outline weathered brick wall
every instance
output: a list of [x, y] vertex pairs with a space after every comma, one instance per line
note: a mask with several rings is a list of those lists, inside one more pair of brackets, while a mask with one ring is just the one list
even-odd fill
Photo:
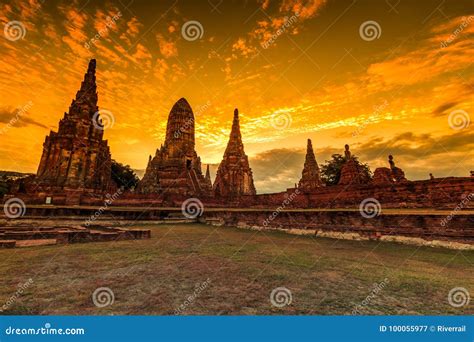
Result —
[[310, 233], [323, 232], [354, 233], [372, 239], [379, 239], [383, 236], [399, 236], [429, 240], [454, 241], [465, 243], [474, 244], [474, 216], [458, 212], [447, 219], [450, 212], [430, 213], [397, 213], [393, 211], [389, 213], [381, 212], [378, 216], [371, 218], [366, 218], [357, 210], [350, 211], [346, 210], [332, 211], [306, 211], [302, 210], [282, 211], [278, 212], [269, 210], [253, 211], [204, 211], [201, 221], [205, 223], [261, 229], [305, 230]]
[[[453, 208], [460, 203], [468, 196], [474, 193], [474, 177], [451, 177], [442, 179], [409, 182], [390, 185], [380, 185], [366, 184], [368, 185], [322, 187], [312, 193], [300, 193], [292, 200], [289, 206], [296, 208], [356, 208], [365, 198], [374, 198], [380, 202], [382, 207], [391, 208]], [[279, 207], [295, 190], [290, 188], [287, 192], [242, 197], [238, 204], [239, 207]], [[468, 201], [467, 208], [474, 208], [474, 201]]]
[[[426, 208], [453, 209], [467, 197], [474, 197], [474, 177], [451, 177], [442, 179], [409, 182], [391, 185], [374, 185], [340, 186], [322, 187], [310, 193], [304, 193], [298, 189], [289, 189], [284, 192], [269, 194], [252, 195], [233, 198], [225, 198], [199, 197], [200, 201], [207, 207], [276, 208], [283, 205], [287, 208], [357, 208], [364, 199], [373, 198], [380, 202], [382, 208]], [[29, 204], [44, 204], [47, 196], [52, 197], [52, 204], [57, 205], [71, 204], [90, 205], [102, 205], [109, 196], [114, 195], [113, 191], [96, 193], [83, 191], [79, 192], [73, 189], [53, 189], [52, 193], [41, 190], [31, 193], [24, 193], [18, 192], [4, 197], [3, 201], [11, 197], [17, 197]], [[112, 201], [111, 206], [158, 206], [179, 207], [186, 198], [178, 194], [142, 194], [127, 192], [123, 192]], [[474, 201], [470, 200], [465, 204], [463, 209], [474, 208]]]
[[[384, 209], [372, 217], [364, 216], [358, 209], [285, 209], [281, 207], [277, 209], [246, 209], [208, 208], [204, 207], [201, 216], [196, 219], [204, 223], [262, 229], [279, 229], [311, 234], [332, 233], [348, 233], [371, 239], [378, 239], [386, 237], [402, 237], [441, 241], [460, 242], [474, 245], [474, 216], [471, 210], [433, 210], [401, 209]], [[64, 219], [68, 217], [78, 220], [84, 217], [84, 222], [89, 218], [94, 217], [93, 221], [110, 220], [117, 222], [135, 222], [139, 220], [151, 221], [175, 219], [191, 222], [189, 215], [185, 216], [180, 207], [166, 208], [156, 206], [144, 207], [92, 206], [61, 206], [27, 205], [24, 219], [33, 218], [57, 218]], [[0, 213], [0, 219], [6, 217]]]

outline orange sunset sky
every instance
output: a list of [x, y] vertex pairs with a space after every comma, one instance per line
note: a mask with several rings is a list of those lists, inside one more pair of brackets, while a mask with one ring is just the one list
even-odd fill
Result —
[[[105, 130], [113, 158], [138, 170], [145, 169], [148, 158], [163, 142], [169, 110], [179, 98], [185, 97], [193, 108], [196, 118], [196, 149], [204, 164], [211, 164], [213, 173], [222, 157], [229, 135], [234, 108], [239, 107], [242, 136], [258, 192], [280, 191], [292, 186], [301, 177], [307, 138], [311, 138], [320, 165], [334, 153], [343, 153], [344, 144], [350, 144], [352, 152], [372, 168], [387, 166], [387, 154], [393, 154], [397, 165], [405, 171], [408, 179], [427, 179], [430, 172], [436, 177], [468, 176], [473, 167], [474, 134], [472, 121], [474, 117], [474, 2], [470, 0], [389, 0], [385, 1], [339, 0], [146, 1], [142, 0], [105, 1], [8, 1], [0, 3], [0, 52], [0, 170], [36, 172], [45, 136], [57, 126], [79, 87], [90, 58], [96, 58], [99, 107], [113, 114], [114, 123]], [[195, 30], [182, 31], [191, 20]]]

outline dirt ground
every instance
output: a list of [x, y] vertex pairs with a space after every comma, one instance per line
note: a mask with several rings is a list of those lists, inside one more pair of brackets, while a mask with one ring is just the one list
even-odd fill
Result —
[[[3, 314], [144, 315], [203, 314], [217, 315], [280, 314], [377, 314], [474, 314], [474, 300], [456, 308], [464, 293], [474, 294], [474, 252], [414, 246], [386, 242], [341, 240], [291, 235], [278, 232], [263, 232], [195, 224], [164, 224], [149, 226], [141, 225], [136, 227], [152, 229], [152, 239], [145, 240], [46, 246], [10, 249], [0, 249], [0, 308]], [[454, 288], [463, 288], [452, 306], [448, 299], [450, 291], [461, 291]]]

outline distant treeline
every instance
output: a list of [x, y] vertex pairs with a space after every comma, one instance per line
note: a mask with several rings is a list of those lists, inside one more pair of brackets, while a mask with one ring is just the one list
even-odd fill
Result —
[[19, 172], [9, 171], [0, 170], [0, 198], [4, 196], [3, 195], [7, 193], [9, 189], [8, 181], [17, 179], [25, 177], [32, 175], [31, 173], [23, 173]]

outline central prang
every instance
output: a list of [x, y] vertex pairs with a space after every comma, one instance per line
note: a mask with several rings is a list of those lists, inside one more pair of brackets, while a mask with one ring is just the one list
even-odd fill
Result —
[[170, 112], [168, 119], [165, 142], [156, 152], [153, 158], [150, 155], [145, 174], [138, 186], [138, 192], [145, 194], [159, 194], [163, 193], [190, 196], [210, 196], [212, 192], [212, 186], [210, 178], [204, 177], [201, 168], [201, 161], [195, 150], [195, 132], [194, 117], [192, 109], [186, 99], [182, 98], [175, 103]]

